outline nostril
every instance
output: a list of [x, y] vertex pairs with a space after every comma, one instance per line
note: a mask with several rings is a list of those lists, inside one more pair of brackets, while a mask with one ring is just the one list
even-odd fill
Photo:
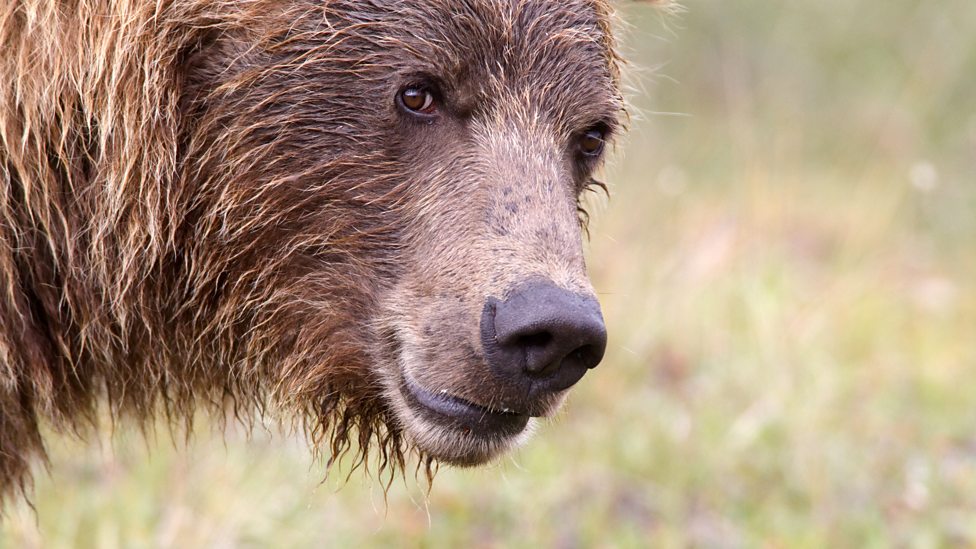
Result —
[[601, 355], [595, 345], [584, 345], [574, 349], [562, 344], [549, 333], [541, 333], [519, 338], [515, 343], [514, 348], [521, 350], [525, 357], [524, 370], [533, 377], [544, 377], [549, 376], [563, 367], [582, 369], [589, 369], [595, 367]]
[[518, 337], [515, 343], [515, 346], [527, 349], [548, 346], [554, 337], [549, 332], [541, 332], [533, 334]]
[[587, 345], [575, 350], [572, 356], [588, 369], [591, 369], [597, 366], [602, 357], [603, 351], [599, 349], [594, 345]]
[[517, 353], [521, 353], [523, 357], [523, 366], [526, 373], [536, 376], [544, 376], [555, 370], [561, 361], [561, 357], [553, 356], [552, 350], [554, 343], [554, 335], [547, 331], [540, 331], [516, 337], [509, 347]]

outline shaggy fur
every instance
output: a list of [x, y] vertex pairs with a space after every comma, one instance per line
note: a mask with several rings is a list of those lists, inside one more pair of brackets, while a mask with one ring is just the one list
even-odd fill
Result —
[[[598, 123], [612, 131], [623, 106], [617, 89], [617, 59], [609, 29], [610, 7], [604, 0], [440, 0], [389, 2], [352, 0], [0, 0], [0, 495], [29, 485], [29, 462], [44, 456], [41, 426], [82, 433], [95, 423], [99, 405], [143, 424], [162, 413], [172, 423], [188, 422], [196, 409], [231, 410], [245, 420], [270, 409], [305, 430], [333, 456], [377, 448], [382, 466], [398, 466], [413, 448], [422, 458], [452, 455], [436, 445], [479, 444], [477, 463], [508, 447], [497, 441], [455, 441], [414, 424], [394, 393], [404, 371], [435, 389], [445, 388], [484, 405], [507, 396], [484, 391], [483, 359], [477, 345], [477, 316], [487, 295], [504, 296], [517, 282], [540, 275], [576, 291], [590, 292], [581, 257], [577, 202], [596, 164], [577, 160], [570, 145], [579, 132]], [[436, 123], [416, 123], [397, 110], [393, 100], [401, 86], [434, 81], [444, 108]]]

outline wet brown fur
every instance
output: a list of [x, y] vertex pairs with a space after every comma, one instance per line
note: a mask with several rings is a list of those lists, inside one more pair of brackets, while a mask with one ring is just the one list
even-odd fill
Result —
[[[603, 0], [434, 0], [383, 3], [363, 0], [0, 0], [0, 496], [29, 485], [30, 462], [44, 457], [41, 427], [84, 433], [96, 423], [99, 407], [142, 424], [162, 415], [172, 423], [187, 423], [199, 407], [223, 413], [227, 408], [246, 420], [269, 411], [305, 430], [331, 455], [377, 449], [381, 467], [402, 465], [411, 450], [427, 456], [389, 396], [401, 355], [423, 354], [401, 362], [433, 388], [448, 387], [477, 401], [480, 359], [475, 318], [486, 295], [503, 295], [521, 280], [541, 275], [573, 290], [590, 291], [583, 268], [576, 206], [593, 169], [563, 155], [572, 137], [596, 121], [614, 125], [622, 105], [617, 89], [617, 59], [609, 28], [610, 6]], [[450, 107], [432, 129], [404, 119], [392, 105], [396, 90], [419, 75], [436, 77]]]

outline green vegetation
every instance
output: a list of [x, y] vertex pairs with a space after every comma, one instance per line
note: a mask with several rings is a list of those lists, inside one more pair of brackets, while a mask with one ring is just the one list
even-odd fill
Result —
[[822, 0], [815, 2], [689, 2], [683, 15], [663, 18], [645, 5], [624, 5], [637, 115], [616, 162], [606, 171], [613, 197], [594, 199], [590, 264], [612, 334], [608, 359], [579, 385], [562, 414], [514, 457], [484, 470], [441, 470], [428, 496], [422, 482], [396, 480], [386, 497], [379, 479], [337, 469], [328, 480], [301, 442], [283, 435], [231, 430], [223, 437], [202, 427], [186, 449], [161, 437], [147, 442], [127, 429], [97, 445], [55, 439], [51, 474], [39, 473], [32, 512], [26, 505], [14, 507], [0, 529], [0, 544], [11, 547], [264, 546], [603, 547], [629, 546], [794, 547], [974, 546], [976, 540], [976, 4], [969, 0]]

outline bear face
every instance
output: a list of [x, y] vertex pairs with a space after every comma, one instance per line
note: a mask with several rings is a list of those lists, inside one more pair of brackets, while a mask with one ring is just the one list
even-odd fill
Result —
[[[221, 192], [207, 208], [205, 235], [245, 227], [241, 249], [251, 249], [248, 261], [211, 269], [241, 281], [240, 271], [274, 263], [292, 280], [321, 280], [314, 287], [329, 286], [322, 273], [361, 287], [349, 290], [347, 282], [303, 299], [310, 304], [293, 317], [312, 326], [323, 317], [315, 304], [334, 309], [336, 291], [361, 296], [341, 323], [356, 326], [364, 370], [359, 386], [368, 383], [393, 423], [425, 454], [460, 465], [482, 463], [525, 437], [531, 417], [550, 416], [570, 386], [601, 359], [606, 338], [597, 303], [585, 273], [578, 206], [622, 111], [605, 5], [594, 2], [509, 1], [380, 3], [349, 1], [272, 14], [257, 32], [246, 28], [215, 40], [195, 56], [189, 77], [200, 119], [215, 121], [198, 127], [191, 158], [231, 157], [242, 167], [228, 170], [223, 160], [195, 172], [213, 174], [205, 185]], [[287, 239], [308, 247], [287, 257], [285, 268], [273, 240]], [[254, 228], [254, 218], [274, 219], [276, 225], [266, 233]], [[511, 318], [506, 326], [498, 326], [498, 306]]]

